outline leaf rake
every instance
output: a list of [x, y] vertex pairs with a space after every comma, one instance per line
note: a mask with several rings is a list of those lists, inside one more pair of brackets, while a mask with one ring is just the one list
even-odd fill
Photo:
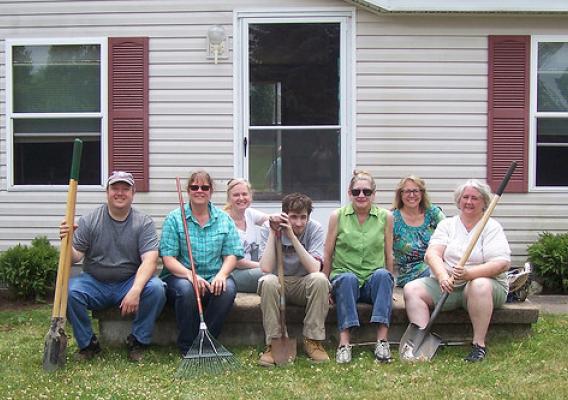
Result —
[[191, 279], [197, 301], [199, 317], [200, 321], [199, 332], [192, 345], [183, 358], [178, 368], [176, 376], [182, 378], [188, 378], [206, 374], [219, 374], [225, 371], [236, 368], [240, 366], [238, 359], [211, 335], [205, 323], [202, 303], [197, 282], [198, 282], [192, 253], [189, 233], [187, 225], [184, 203], [181, 187], [180, 178], [176, 177], [176, 183], [184, 230], [191, 269]]

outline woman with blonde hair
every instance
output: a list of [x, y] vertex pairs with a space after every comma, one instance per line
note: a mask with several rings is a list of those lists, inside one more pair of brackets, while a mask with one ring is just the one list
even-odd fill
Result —
[[393, 237], [394, 263], [398, 274], [396, 282], [398, 286], [402, 287], [412, 280], [430, 275], [430, 271], [423, 259], [432, 234], [438, 224], [445, 216], [439, 206], [431, 204], [424, 181], [418, 177], [410, 174], [400, 180], [395, 190], [395, 197], [393, 203], [393, 216], [394, 222]]
[[349, 185], [348, 193], [351, 203], [334, 211], [329, 220], [327, 237], [325, 242], [323, 272], [331, 278], [333, 296], [337, 305], [337, 323], [339, 331], [339, 346], [336, 353], [336, 363], [347, 363], [351, 361], [351, 329], [360, 326], [356, 305], [358, 301], [372, 304], [371, 322], [377, 324], [377, 340], [374, 351], [375, 360], [382, 362], [389, 362], [391, 358], [390, 347], [387, 339], [392, 307], [392, 296], [394, 283], [393, 272], [392, 234], [393, 220], [390, 212], [374, 204], [376, 185], [374, 179], [368, 172], [355, 170]]
[[244, 249], [244, 257], [238, 261], [235, 269], [232, 274], [236, 284], [238, 292], [256, 293], [258, 284], [258, 280], [263, 274], [259, 266], [258, 247], [259, 249], [259, 234], [257, 226], [261, 226], [264, 222], [268, 220], [268, 215], [251, 207], [253, 193], [251, 184], [246, 179], [240, 178], [232, 178], [227, 183], [227, 202], [223, 209], [234, 221], [242, 244]]

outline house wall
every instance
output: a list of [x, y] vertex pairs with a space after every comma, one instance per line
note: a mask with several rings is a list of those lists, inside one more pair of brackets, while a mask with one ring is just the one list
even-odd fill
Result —
[[[222, 24], [232, 37], [233, 9], [284, 7], [350, 7], [346, 2], [317, 0], [163, 1], [0, 1], [0, 250], [23, 241], [27, 242], [40, 233], [57, 240], [57, 227], [64, 213], [66, 193], [51, 191], [6, 191], [5, 69], [4, 38], [118, 36], [148, 36], [150, 40], [150, 192], [136, 194], [136, 205], [153, 216], [160, 228], [165, 213], [177, 206], [173, 177], [184, 176], [193, 168], [206, 167], [216, 179], [219, 189], [214, 198], [219, 205], [224, 199], [224, 182], [233, 175], [233, 55], [214, 66], [205, 56], [206, 32], [212, 24]], [[568, 17], [535, 16], [461, 15], [377, 15], [358, 9], [356, 16], [356, 126], [355, 161], [357, 166], [371, 171], [378, 180], [378, 201], [383, 207], [390, 204], [394, 187], [400, 177], [412, 172], [426, 179], [432, 197], [450, 216], [455, 214], [451, 192], [458, 183], [470, 177], [484, 179], [486, 175], [487, 99], [487, 34], [568, 34]], [[524, 261], [527, 246], [542, 230], [563, 231], [568, 225], [568, 193], [505, 194], [494, 215], [504, 224], [517, 263]], [[105, 199], [103, 190], [79, 190], [77, 210], [79, 215]]]

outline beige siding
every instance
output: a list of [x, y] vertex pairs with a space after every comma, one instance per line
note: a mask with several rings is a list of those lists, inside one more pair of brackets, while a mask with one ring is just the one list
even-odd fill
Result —
[[[357, 17], [357, 148], [356, 159], [359, 166], [369, 169], [378, 178], [379, 202], [386, 207], [392, 200], [392, 189], [401, 177], [410, 173], [419, 175], [426, 179], [433, 201], [441, 205], [448, 215], [455, 215], [457, 210], [452, 201], [452, 190], [467, 178], [486, 179], [487, 102], [487, 34], [568, 34], [568, 17], [440, 16], [429, 15], [403, 16], [388, 15], [379, 16], [360, 10]], [[527, 194], [505, 194], [495, 213], [496, 218], [503, 224], [511, 244], [515, 263], [523, 262], [526, 256], [526, 246], [542, 231], [566, 232], [568, 225], [568, 193], [531, 193]]]
[[[63, 1], [0, 1], [0, 176], [0, 249], [29, 240], [38, 234], [45, 234], [55, 241], [59, 221], [64, 212], [65, 192], [6, 191], [5, 72], [4, 38], [150, 36], [150, 193], [137, 193], [136, 204], [155, 217], [158, 227], [167, 212], [176, 206], [174, 177], [197, 167], [206, 167], [217, 179], [218, 188], [214, 201], [222, 204], [224, 183], [233, 173], [234, 89], [232, 56], [216, 65], [205, 59], [206, 30], [213, 24], [223, 24], [231, 37], [234, 9], [281, 7], [351, 7], [341, 0], [231, 0], [187, 1], [183, 0]], [[355, 161], [358, 167], [369, 169], [378, 179], [380, 205], [387, 206], [392, 200], [392, 190], [401, 176], [412, 172], [426, 178], [433, 199], [450, 215], [457, 213], [450, 194], [456, 184], [470, 177], [484, 179], [486, 172], [487, 34], [568, 34], [568, 17], [535, 16], [401, 15], [379, 15], [357, 11], [355, 62], [356, 124]], [[568, 193], [506, 194], [495, 213], [505, 227], [517, 262], [524, 259], [527, 245], [543, 230], [565, 231], [568, 224]], [[80, 190], [77, 214], [82, 213], [104, 200], [103, 190]]]

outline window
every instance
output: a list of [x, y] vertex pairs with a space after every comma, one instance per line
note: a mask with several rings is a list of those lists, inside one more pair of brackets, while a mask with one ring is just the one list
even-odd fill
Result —
[[532, 100], [531, 149], [533, 173], [532, 181], [535, 188], [549, 188], [568, 187], [568, 177], [565, 173], [565, 163], [568, 158], [568, 38], [561, 39], [555, 38], [534, 38], [533, 43], [533, 56], [532, 75], [533, 83]]
[[80, 174], [81, 184], [101, 185], [102, 147], [101, 142], [105, 132], [104, 99], [106, 44], [101, 40], [84, 40], [77, 42], [53, 40], [48, 43], [40, 41], [7, 41], [7, 106], [9, 171], [8, 178], [11, 185], [64, 185], [68, 183], [74, 137], [80, 137], [84, 143]]
[[297, 191], [306, 193], [316, 201], [340, 202], [345, 182], [341, 172], [349, 169], [350, 153], [350, 122], [347, 111], [351, 100], [347, 58], [347, 35], [349, 18], [329, 15], [283, 17], [272, 14], [262, 18], [258, 16], [241, 19], [240, 26], [242, 61], [240, 78], [242, 82], [241, 104], [242, 128], [238, 142], [243, 141], [242, 156], [243, 164], [238, 166], [248, 177], [255, 191], [255, 200], [278, 201], [286, 194]]

